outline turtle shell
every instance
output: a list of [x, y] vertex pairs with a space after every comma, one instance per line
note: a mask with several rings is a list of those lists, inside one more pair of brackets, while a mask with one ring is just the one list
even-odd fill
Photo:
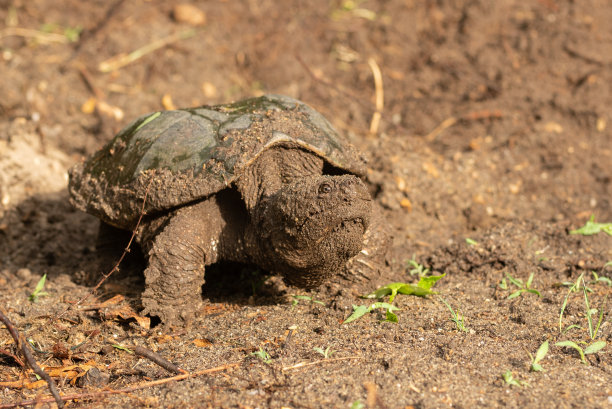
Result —
[[75, 165], [69, 172], [69, 188], [72, 203], [78, 208], [94, 215], [115, 226], [128, 229], [133, 228], [142, 212], [153, 214], [200, 200], [229, 186], [264, 150], [276, 145], [299, 147], [321, 157], [333, 166], [345, 172], [363, 176], [365, 169], [364, 162], [351, 145], [342, 138], [322, 115], [302, 102], [285, 96], [267, 95], [230, 104], [157, 112], [142, 116], [128, 125], [105, 146], [82, 163]]

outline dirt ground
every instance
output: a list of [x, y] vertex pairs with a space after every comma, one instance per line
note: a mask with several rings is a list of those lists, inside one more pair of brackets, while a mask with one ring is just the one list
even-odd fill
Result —
[[[602, 277], [612, 277], [612, 236], [604, 233], [588, 236], [568, 234], [594, 215], [597, 222], [612, 222], [612, 5], [605, 0], [388, 1], [210, 1], [194, 2], [130, 1], [0, 1], [0, 305], [19, 331], [36, 346], [35, 358], [55, 377], [62, 395], [78, 394], [68, 407], [378, 408], [507, 407], [612, 408], [611, 288]], [[393, 241], [386, 270], [368, 280], [350, 281], [339, 278], [310, 292], [287, 286], [277, 277], [256, 275], [233, 265], [209, 275], [202, 295], [206, 306], [188, 328], [158, 325], [139, 315], [143, 277], [128, 268], [113, 276], [92, 296], [57, 319], [58, 315], [93, 289], [91, 277], [101, 277], [92, 265], [97, 219], [70, 208], [66, 187], [66, 169], [100, 147], [133, 118], [155, 110], [226, 102], [265, 93], [287, 94], [318, 109], [369, 158], [367, 180], [392, 230]], [[441, 298], [399, 295], [396, 300], [398, 323], [385, 322], [381, 309], [344, 325], [354, 306], [372, 303], [358, 297], [390, 282], [416, 282], [411, 259], [438, 274], [447, 273], [434, 288], [455, 309], [464, 315], [467, 332], [458, 330]], [[0, 408], [50, 396], [46, 386], [22, 366], [10, 334], [0, 326]], [[590, 307], [605, 314], [596, 336], [590, 337], [582, 291], [570, 294], [562, 319], [563, 334], [559, 329], [559, 315], [569, 288], [560, 283], [575, 282], [582, 273], [588, 282]], [[182, 380], [162, 381], [174, 375], [147, 359], [112, 346], [146, 346], [190, 373], [220, 367]], [[564, 340], [608, 343], [601, 351], [586, 356], [587, 366], [574, 349], [553, 345]], [[540, 296], [527, 292], [508, 300], [517, 286], [499, 287], [506, 274], [524, 281], [531, 275]], [[546, 339], [551, 347], [541, 363], [544, 372], [530, 372], [530, 357]], [[43, 274], [48, 274], [43, 294], [34, 303], [28, 299]], [[506, 371], [529, 386], [510, 385], [501, 378]], [[382, 87], [375, 87], [377, 67], [382, 74]], [[109, 393], [132, 386], [130, 393]], [[252, 354], [264, 350], [269, 358]]]

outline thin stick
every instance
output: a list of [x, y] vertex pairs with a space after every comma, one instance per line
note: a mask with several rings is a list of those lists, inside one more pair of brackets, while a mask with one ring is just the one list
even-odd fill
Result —
[[52, 33], [49, 33], [37, 30], [30, 29], [17, 27], [9, 27], [0, 31], [0, 39], [5, 37], [14, 36], [22, 37], [27, 38], [34, 38], [39, 41], [45, 43], [52, 43], [52, 42], [65, 44], [71, 41], [64, 35]]
[[314, 72], [312, 70], [300, 56], [296, 54], [295, 57], [297, 60], [303, 67], [306, 71], [314, 80], [334, 89], [342, 94], [351, 98], [352, 100], [357, 102], [363, 106], [366, 106], [362, 99], [355, 94], [346, 90], [327, 80], [318, 75]]
[[182, 373], [184, 374], [188, 372], [180, 368], [176, 365], [163, 357], [159, 354], [151, 350], [141, 346], [137, 346], [132, 349], [136, 355], [141, 356], [148, 359], [170, 372], [178, 374]]
[[484, 110], [480, 111], [476, 111], [470, 112], [459, 117], [452, 116], [446, 119], [435, 128], [424, 138], [428, 141], [432, 141], [440, 134], [446, 129], [452, 126], [461, 120], [462, 121], [469, 121], [487, 119], [499, 119], [503, 117], [503, 113], [499, 110]]
[[51, 377], [43, 370], [39, 366], [33, 356], [28, 344], [23, 336], [19, 334], [17, 330], [8, 318], [0, 307], [0, 321], [2, 321], [13, 338], [16, 344], [21, 350], [27, 363], [33, 370], [36, 374], [46, 381], [52, 396], [52, 401], [54, 400], [60, 409], [64, 407], [62, 399], [60, 396], [55, 383]]
[[318, 364], [331, 362], [345, 360], [356, 359], [360, 359], [363, 357], [355, 356], [350, 356], [348, 357], [330, 358], [312, 362], [302, 362], [291, 366], [285, 367], [284, 367], [280, 370], [285, 371], [300, 368], [309, 366], [318, 365]]
[[368, 58], [368, 65], [369, 65], [373, 75], [375, 86], [375, 111], [372, 117], [370, 128], [370, 134], [375, 135], [378, 131], [381, 118], [382, 112], [384, 108], [384, 92], [382, 74], [380, 69], [374, 58]]
[[[238, 366], [240, 362], [236, 362], [212, 368], [202, 370], [191, 373], [186, 373], [158, 380], [146, 382], [141, 384], [114, 390], [105, 390], [97, 392], [84, 393], [65, 395], [60, 398], [64, 401], [67, 401], [77, 399], [89, 399], [109, 395], [127, 393], [133, 392], [137, 390], [143, 389], [189, 378], [192, 378], [207, 374], [219, 372]], [[21, 406], [25, 406], [43, 403], [53, 402], [53, 398], [49, 397], [36, 399], [7, 404], [0, 404], [0, 409], [6, 409]]]
[[70, 310], [74, 307], [81, 304], [97, 291], [100, 287], [113, 273], [119, 269], [119, 266], [127, 254], [130, 252], [131, 246], [135, 238], [138, 229], [145, 214], [145, 207], [149, 191], [153, 179], [151, 179], [146, 189], [138, 220], [133, 230], [129, 241], [121, 256], [112, 269], [106, 274], [102, 273], [102, 278], [90, 292], [84, 297], [83, 297], [73, 304], [69, 304], [65, 310], [53, 319], [59, 319]]
[[123, 67], [141, 58], [146, 55], [177, 41], [191, 37], [196, 34], [194, 30], [186, 30], [157, 40], [135, 50], [128, 54], [122, 53], [100, 63], [98, 66], [98, 71], [105, 73], [111, 72]]

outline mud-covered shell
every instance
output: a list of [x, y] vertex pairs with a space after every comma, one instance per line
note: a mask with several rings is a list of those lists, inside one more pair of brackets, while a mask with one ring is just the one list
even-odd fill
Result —
[[175, 208], [211, 195], [229, 186], [260, 154], [271, 146], [282, 145], [297, 147], [323, 158], [333, 167], [361, 176], [365, 170], [364, 162], [351, 145], [341, 138], [326, 119], [318, 112], [301, 102], [285, 96], [267, 95], [230, 104], [157, 112], [140, 117], [127, 126], [109, 143], [82, 163], [74, 166], [69, 172], [69, 188], [72, 203], [78, 208], [94, 215], [109, 223], [122, 228], [132, 228], [143, 210], [148, 214]]

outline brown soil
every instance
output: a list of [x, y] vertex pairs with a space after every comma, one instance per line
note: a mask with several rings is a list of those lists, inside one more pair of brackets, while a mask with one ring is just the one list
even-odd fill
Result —
[[[206, 24], [198, 25], [195, 11], [176, 12], [174, 2], [148, 1], [87, 2], [38, 0], [5, 2], [0, 11], [2, 56], [0, 94], [0, 305], [23, 334], [37, 343], [36, 359], [49, 368], [79, 365], [75, 373], [56, 378], [62, 395], [121, 388], [171, 376], [153, 362], [109, 345], [146, 346], [190, 372], [235, 363], [224, 371], [119, 394], [78, 399], [70, 407], [107, 407], [350, 408], [361, 403], [371, 408], [502, 407], [610, 407], [612, 403], [611, 304], [608, 300], [597, 338], [609, 344], [583, 364], [575, 350], [552, 345], [566, 339], [590, 342], [581, 292], [570, 296], [562, 326], [581, 325], [560, 335], [559, 312], [569, 288], [557, 285], [577, 278], [612, 275], [612, 237], [603, 233], [591, 236], [569, 235], [594, 213], [597, 221], [612, 221], [612, 69], [612, 6], [604, 1], [541, 1], [339, 2], [212, 1], [193, 4], [206, 15]], [[71, 208], [67, 201], [66, 170], [110, 139], [122, 126], [143, 113], [165, 108], [221, 103], [264, 93], [286, 94], [307, 102], [322, 113], [369, 157], [368, 181], [393, 231], [393, 243], [387, 271], [369, 280], [350, 282], [340, 278], [309, 293], [284, 285], [278, 277], [263, 277], [230, 265], [209, 276], [203, 295], [205, 306], [198, 319], [186, 328], [155, 326], [139, 316], [142, 276], [133, 265], [112, 276], [95, 295], [57, 320], [50, 318], [93, 289], [89, 277], [101, 274], [90, 265], [98, 221]], [[378, 311], [346, 325], [352, 304], [367, 304], [357, 296], [394, 281], [414, 282], [407, 263], [413, 257], [434, 272], [447, 274], [435, 287], [448, 302], [464, 314], [468, 333], [457, 330], [440, 298], [397, 297], [399, 323], [384, 322]], [[6, 353], [17, 353], [7, 330], [0, 329], [0, 382], [36, 379]], [[119, 54], [129, 52], [162, 39], [174, 40], [109, 73], [100, 72], [98, 64]], [[33, 389], [0, 383], [0, 398], [4, 405], [49, 394], [44, 385]], [[508, 299], [511, 290], [498, 287], [505, 273], [524, 280], [534, 272], [533, 287], [541, 292]], [[373, 135], [369, 131], [376, 106], [373, 60], [382, 72], [384, 99], [380, 123]], [[93, 364], [110, 381], [105, 387], [69, 380]], [[552, 348], [541, 363], [546, 372], [529, 372], [529, 356], [548, 338]], [[600, 308], [612, 289], [603, 282], [590, 284], [591, 307]], [[27, 299], [41, 276], [47, 273], [46, 294], [33, 303]], [[500, 375], [507, 370], [530, 387], [509, 386]], [[78, 42], [65, 42], [65, 28], [83, 27]], [[261, 348], [271, 355], [268, 364], [251, 354]], [[302, 300], [292, 305], [295, 294], [311, 296], [323, 304]], [[312, 348], [334, 350], [328, 360]]]

